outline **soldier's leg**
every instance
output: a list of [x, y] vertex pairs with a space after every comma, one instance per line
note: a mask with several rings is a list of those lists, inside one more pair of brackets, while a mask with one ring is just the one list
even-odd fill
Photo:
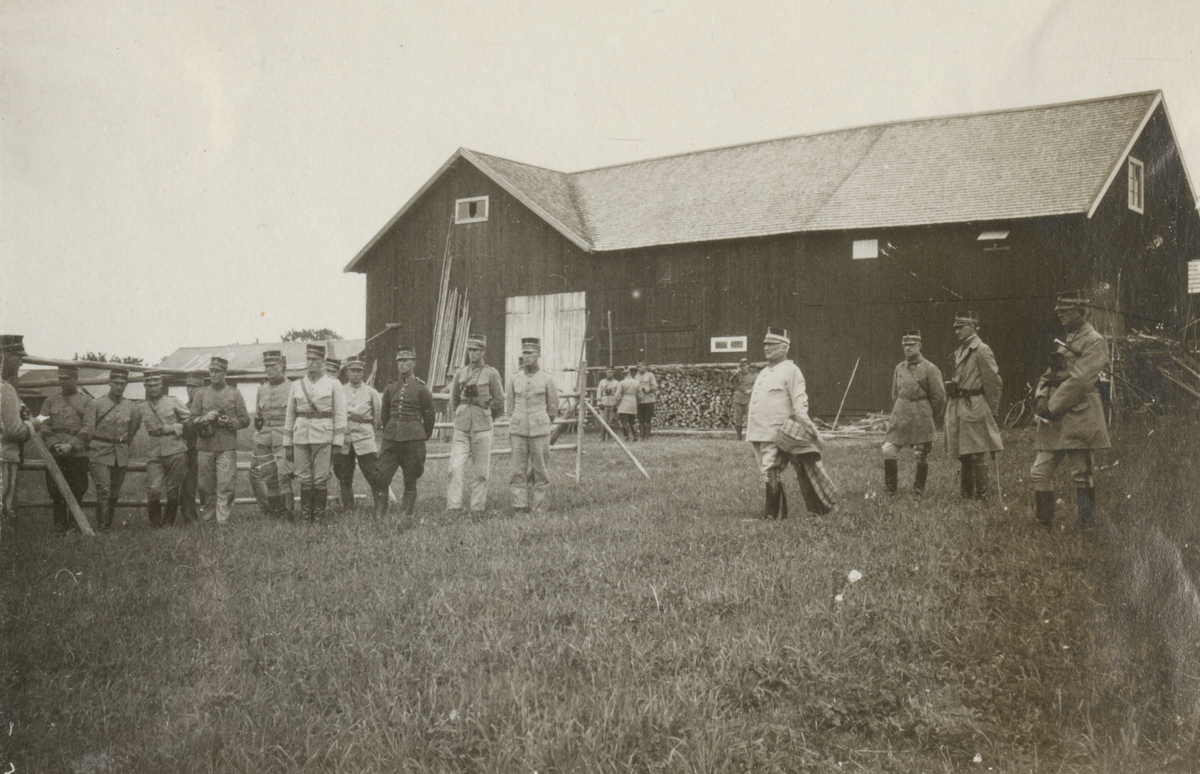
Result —
[[425, 440], [406, 441], [401, 444], [401, 454], [400, 458], [404, 481], [404, 491], [401, 502], [402, 510], [405, 515], [410, 515], [414, 513], [417, 494], [417, 482], [423, 474], [426, 456], [426, 449]]
[[535, 511], [543, 509], [544, 501], [550, 485], [550, 481], [548, 473], [548, 464], [550, 441], [550, 436], [537, 436], [529, 439], [530, 443], [530, 479], [532, 487], [531, 509]]
[[0, 521], [5, 522], [11, 528], [15, 527], [16, 512], [15, 508], [17, 489], [17, 480], [20, 464], [19, 462], [2, 462], [0, 466]]
[[163, 525], [162, 504], [161, 500], [164, 487], [165, 474], [162, 458], [158, 457], [149, 457], [146, 462], [146, 491], [148, 520], [152, 527], [159, 527]]
[[886, 440], [882, 446], [883, 463], [885, 484], [884, 482], [884, 491], [889, 494], [896, 493], [898, 485], [898, 458], [901, 447]]
[[530, 459], [529, 438], [524, 436], [510, 436], [512, 472], [510, 478], [510, 484], [511, 500], [513, 509], [519, 511], [529, 510], [529, 472]]
[[1038, 451], [1030, 471], [1035, 497], [1035, 512], [1038, 523], [1045, 527], [1051, 527], [1054, 519], [1055, 499], [1053, 488], [1053, 478], [1062, 458], [1061, 453], [1054, 451]]
[[733, 423], [737, 440], [741, 440], [745, 422], [746, 412], [746, 405], [735, 402], [733, 405]]
[[989, 473], [988, 468], [990, 453], [982, 452], [971, 455], [973, 468], [973, 495], [975, 499], [984, 500], [988, 499], [990, 494]]
[[1093, 452], [1089, 449], [1074, 449], [1066, 451], [1065, 456], [1076, 490], [1076, 500], [1079, 526], [1089, 530], [1094, 524], [1095, 514], [1095, 495], [1093, 471]]
[[403, 443], [383, 438], [375, 469], [375, 473], [371, 481], [374, 498], [376, 517], [382, 517], [386, 515], [389, 499], [390, 486], [396, 472], [402, 466], [403, 450]]
[[471, 446], [471, 452], [472, 472], [470, 478], [470, 494], [468, 504], [471, 511], [477, 512], [485, 509], [487, 499], [490, 475], [491, 453], [493, 442], [493, 430], [474, 433]]
[[127, 471], [127, 468], [123, 466], [110, 466], [110, 473], [109, 517], [110, 521], [115, 520], [117, 512], [118, 505]]
[[763, 519], [775, 519], [779, 516], [781, 486], [779, 478], [779, 469], [778, 465], [779, 449], [775, 444], [766, 442], [753, 442], [753, 447], [757, 456], [760, 470], [760, 477], [765, 489], [765, 501], [763, 513]]
[[213, 520], [215, 515], [217, 483], [217, 452], [207, 451], [197, 451], [197, 488], [200, 502], [199, 517], [202, 522], [209, 522]]
[[237, 462], [237, 450], [229, 450], [218, 453], [215, 461], [216, 475], [216, 514], [218, 523], [223, 524], [228, 521], [232, 514], [236, 490]]
[[[73, 520], [70, 516], [65, 500], [58, 488], [56, 481], [47, 468], [45, 472], [46, 488], [51, 498], [53, 519], [55, 527], [57, 533], [62, 534], [68, 531]], [[65, 477], [64, 463], [67, 458], [56, 455], [52, 455]]]
[[270, 445], [263, 444], [256, 444], [251, 463], [249, 478], [260, 512], [265, 515], [271, 515], [278, 503], [278, 478], [276, 457]]
[[356, 455], [354, 449], [343, 446], [339, 452], [332, 455], [332, 470], [339, 486], [338, 502], [343, 510], [349, 510], [354, 507], [353, 484], [356, 460]]
[[286, 459], [286, 450], [280, 437], [273, 439], [271, 448], [274, 455], [277, 475], [276, 484], [279, 495], [279, 516], [290, 518], [294, 511], [295, 505], [295, 494], [293, 490], [293, 464]]
[[112, 512], [109, 506], [109, 501], [111, 493], [111, 472], [109, 466], [103, 462], [89, 462], [89, 471], [96, 494], [96, 514], [97, 528], [103, 532], [111, 528]]
[[975, 470], [972, 455], [963, 455], [959, 457], [960, 465], [960, 492], [962, 497], [968, 499], [973, 497], [975, 489], [974, 476]]
[[299, 483], [300, 495], [300, 501], [298, 518], [304, 521], [310, 521], [314, 518], [313, 511], [313, 501], [314, 479], [312, 446], [308, 444], [295, 444], [294, 449], [294, 475]]
[[314, 518], [321, 519], [328, 516], [328, 489], [329, 483], [332, 478], [332, 444], [321, 444], [312, 446], [313, 490], [312, 498]]
[[164, 472], [164, 480], [163, 489], [166, 503], [163, 515], [163, 523], [169, 526], [174, 524], [176, 517], [186, 471], [186, 453], [182, 452], [167, 457], [161, 458]]
[[916, 460], [916, 469], [914, 481], [914, 493], [917, 495], [922, 495], [925, 489], [929, 470], [928, 457], [932, 450], [933, 444], [932, 442], [922, 444], [918, 444], [913, 447]]
[[449, 475], [446, 498], [446, 509], [455, 510], [462, 508], [464, 483], [464, 468], [471, 454], [471, 433], [455, 428], [452, 436], [449, 463]]

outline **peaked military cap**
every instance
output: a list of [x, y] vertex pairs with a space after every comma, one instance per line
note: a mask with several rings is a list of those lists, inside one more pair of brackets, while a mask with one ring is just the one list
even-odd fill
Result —
[[143, 383], [147, 385], [161, 385], [163, 380], [163, 376], [161, 371], [157, 369], [148, 369], [143, 372]]
[[398, 347], [395, 360], [408, 359], [416, 360], [416, 355], [415, 348], [410, 345], [402, 345]]
[[1090, 305], [1090, 300], [1085, 292], [1081, 290], [1058, 294], [1055, 307], [1055, 311], [1063, 311], [1078, 308], [1085, 308]]
[[113, 382], [128, 383], [128, 375], [125, 369], [111, 369], [109, 373], [109, 381]]
[[477, 333], [469, 333], [467, 340], [467, 347], [470, 348], [475, 347], [482, 348], [486, 348], [487, 339], [486, 335]]
[[763, 343], [777, 343], [790, 344], [790, 338], [787, 329], [778, 327], [769, 327], [764, 337]]
[[979, 328], [980, 322], [980, 318], [977, 312], [971, 311], [956, 312], [953, 324], [953, 327], [958, 327], [964, 325], [972, 325]]
[[346, 359], [345, 366], [347, 370], [355, 369], [364, 370], [365, 366], [363, 358], [361, 355], [353, 355]]
[[315, 357], [325, 358], [327, 354], [327, 350], [325, 344], [320, 344], [308, 343], [306, 346], [306, 357], [317, 356]]
[[282, 352], [279, 350], [268, 350], [263, 352], [262, 358], [264, 365], [282, 364], [284, 362]]
[[922, 339], [920, 329], [911, 329], [903, 332], [902, 335], [902, 343], [921, 343]]
[[57, 370], [57, 376], [59, 380], [69, 377], [72, 378], [78, 378], [79, 374], [79, 367], [72, 365], [60, 366]]
[[23, 343], [23, 335], [17, 334], [0, 334], [0, 353], [14, 353], [25, 354], [25, 349]]
[[521, 341], [521, 348], [522, 352], [540, 352], [541, 349], [540, 338], [536, 337], [524, 337]]
[[325, 369], [331, 371], [336, 372], [340, 372], [341, 368], [341, 360], [334, 358], [326, 358]]
[[203, 372], [197, 372], [193, 371], [188, 374], [186, 380], [186, 386], [203, 387], [205, 382], [206, 376]]
[[213, 355], [210, 360], [209, 370], [216, 369], [224, 371], [228, 371], [228, 360], [223, 357]]

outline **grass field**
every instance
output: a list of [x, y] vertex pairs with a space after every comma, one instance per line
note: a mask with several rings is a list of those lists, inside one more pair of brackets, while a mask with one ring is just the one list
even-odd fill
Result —
[[[883, 496], [877, 440], [832, 443], [825, 456], [844, 503], [832, 516], [755, 521], [762, 500], [749, 446], [728, 440], [659, 437], [633, 447], [654, 478], [645, 482], [612, 444], [587, 446], [583, 484], [572, 481], [573, 453], [556, 454], [550, 512], [515, 518], [506, 509], [508, 458], [494, 460], [489, 514], [475, 521], [443, 514], [445, 462], [428, 465], [416, 520], [382, 523], [356, 515], [315, 527], [265, 521], [247, 507], [225, 528], [150, 530], [141, 515], [97, 539], [53, 537], [48, 513], [30, 512], [16, 538], [3, 546], [0, 761], [20, 772], [612, 771], [1126, 772], [1198, 770], [1196, 644], [1200, 632], [1200, 601], [1192, 582], [1200, 568], [1196, 424], [1119, 427], [1114, 450], [1098, 456], [1100, 528], [1088, 535], [1074, 530], [1073, 493], [1061, 482], [1060, 528], [1048, 534], [1033, 527], [1028, 480], [1030, 432], [1009, 434], [1000, 465], [1003, 500], [968, 505], [957, 497], [957, 463], [937, 454], [927, 497]], [[901, 481], [911, 481], [912, 460], [904, 459]]]

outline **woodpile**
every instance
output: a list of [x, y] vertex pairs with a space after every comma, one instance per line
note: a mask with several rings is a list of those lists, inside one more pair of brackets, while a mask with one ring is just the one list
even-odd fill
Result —
[[1145, 413], [1165, 414], [1174, 410], [1200, 408], [1200, 361], [1184, 344], [1164, 336], [1136, 332], [1128, 336], [1112, 339], [1112, 381], [1100, 385], [1111, 390], [1109, 398], [1118, 413], [1129, 415]]
[[697, 365], [654, 366], [649, 369], [655, 374], [658, 384], [658, 395], [655, 410], [655, 424], [663, 427], [697, 429], [731, 429], [731, 404], [733, 389], [729, 379], [736, 369], [734, 364], [724, 365], [701, 364]]

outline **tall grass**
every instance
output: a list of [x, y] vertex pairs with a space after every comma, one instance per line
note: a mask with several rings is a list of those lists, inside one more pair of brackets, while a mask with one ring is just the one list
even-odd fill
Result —
[[29, 520], [5, 551], [0, 757], [23, 771], [681, 771], [1093, 771], [1194, 770], [1196, 714], [1186, 670], [1195, 663], [1183, 602], [1165, 617], [1152, 602], [1185, 593], [1167, 564], [1196, 577], [1194, 429], [1132, 427], [1099, 460], [1101, 528], [1091, 535], [1074, 531], [1073, 495], [1063, 482], [1060, 527], [1049, 534], [1034, 528], [1027, 479], [1031, 437], [1014, 433], [1000, 462], [1002, 498], [983, 505], [958, 499], [956, 462], [936, 455], [928, 495], [885, 497], [876, 442], [838, 442], [826, 454], [844, 503], [832, 516], [757, 521], [762, 499], [749, 446], [728, 441], [657, 438], [634, 447], [655, 478], [645, 482], [613, 445], [589, 444], [582, 485], [566, 477], [574, 457], [558, 456], [550, 512], [513, 518], [506, 506], [507, 459], [494, 462], [489, 514], [475, 520], [443, 514], [445, 463], [430, 463], [415, 519], [382, 523], [354, 514], [315, 528], [266, 521], [246, 508], [228, 528], [149, 530], [140, 518], [97, 540], [52, 538], [46, 514]]

